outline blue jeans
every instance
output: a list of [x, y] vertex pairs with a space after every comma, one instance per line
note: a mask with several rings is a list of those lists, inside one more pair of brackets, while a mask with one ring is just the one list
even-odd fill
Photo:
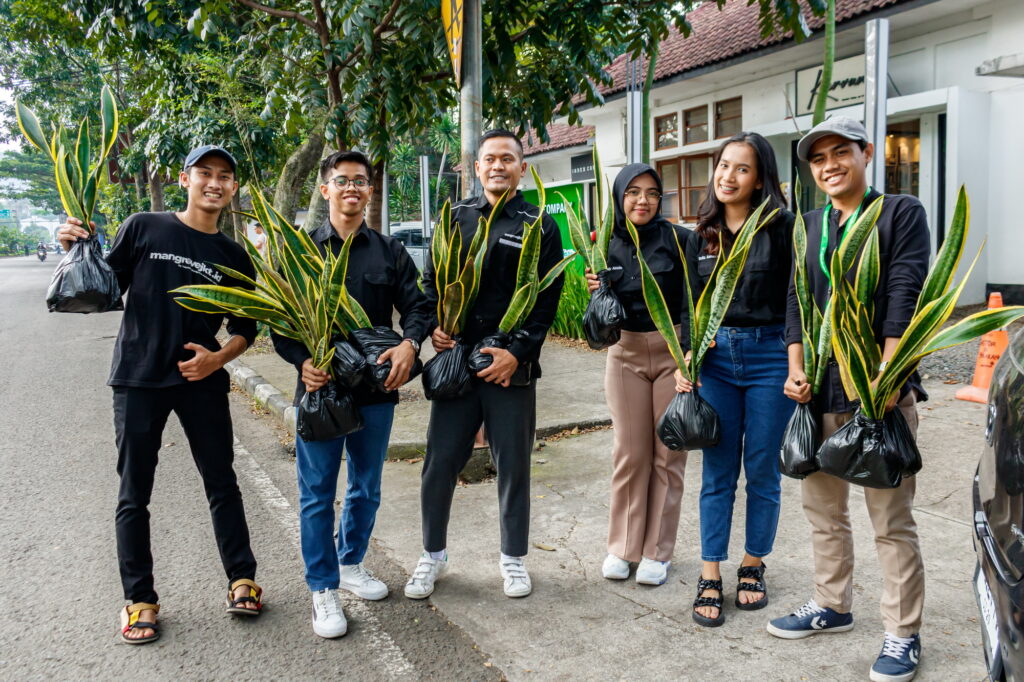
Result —
[[796, 404], [782, 393], [788, 373], [788, 360], [782, 325], [759, 327], [721, 327], [716, 336], [716, 345], [709, 350], [701, 371], [702, 395], [718, 413], [721, 423], [721, 441], [717, 446], [704, 449], [700, 501], [700, 525], [703, 561], [723, 561], [727, 559], [735, 495], [741, 464], [745, 472], [747, 505], [745, 552], [754, 557], [765, 557], [773, 548], [780, 508], [781, 478], [777, 462], [782, 434]]
[[[348, 565], [361, 563], [367, 550], [380, 500], [381, 477], [394, 415], [394, 404], [387, 403], [360, 407], [366, 425], [360, 430], [334, 440], [307, 442], [296, 436], [296, 466], [299, 491], [301, 548], [305, 567], [305, 579], [310, 590], [335, 589], [339, 587], [339, 564]], [[347, 453], [347, 486], [336, 545], [334, 535], [335, 514], [334, 506], [343, 450]]]

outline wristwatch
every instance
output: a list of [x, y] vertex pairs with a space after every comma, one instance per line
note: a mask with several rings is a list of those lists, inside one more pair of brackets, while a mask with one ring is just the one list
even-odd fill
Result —
[[421, 348], [421, 344], [414, 339], [406, 337], [403, 341], [408, 341], [413, 347], [416, 353], [418, 354]]

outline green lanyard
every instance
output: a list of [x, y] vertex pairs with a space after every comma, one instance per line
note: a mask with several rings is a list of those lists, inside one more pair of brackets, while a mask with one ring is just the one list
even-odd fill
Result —
[[[833, 203], [829, 202], [824, 209], [822, 216], [822, 223], [820, 249], [820, 267], [828, 282], [830, 289], [832, 284], [830, 270], [826, 263], [826, 252], [828, 247], [829, 235], [829, 218]], [[861, 203], [846, 222], [845, 225], [854, 225], [859, 217], [863, 206], [863, 202], [867, 197], [871, 191], [870, 185], [866, 190]], [[840, 239], [840, 246], [843, 240], [845, 233]]]

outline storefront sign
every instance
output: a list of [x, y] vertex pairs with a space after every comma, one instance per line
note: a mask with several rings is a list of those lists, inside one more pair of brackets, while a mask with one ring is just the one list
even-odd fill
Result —
[[[864, 55], [859, 55], [834, 62], [831, 85], [829, 89], [827, 110], [863, 103], [865, 96], [865, 76]], [[811, 114], [814, 110], [816, 97], [821, 85], [822, 65], [796, 72], [795, 111], [797, 115]]]
[[591, 152], [575, 155], [571, 157], [570, 162], [571, 180], [574, 182], [580, 182], [595, 179], [594, 171], [593, 156]]

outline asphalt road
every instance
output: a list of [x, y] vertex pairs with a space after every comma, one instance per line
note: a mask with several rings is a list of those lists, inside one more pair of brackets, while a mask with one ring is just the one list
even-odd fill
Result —
[[496, 679], [501, 675], [463, 632], [428, 603], [405, 600], [400, 593], [406, 577], [403, 569], [372, 548], [366, 564], [391, 587], [391, 597], [378, 603], [348, 602], [349, 634], [340, 640], [323, 640], [311, 633], [308, 596], [298, 550], [294, 465], [282, 445], [283, 433], [253, 412], [250, 403], [238, 393], [232, 396], [238, 471], [267, 606], [260, 619], [239, 621], [222, 613], [226, 581], [219, 562], [201, 482], [176, 419], [171, 419], [165, 434], [151, 510], [157, 588], [161, 595], [162, 640], [143, 647], [126, 646], [118, 640], [118, 610], [124, 603], [117, 574], [113, 522], [117, 485], [110, 391], [105, 382], [121, 314], [81, 315], [47, 313], [44, 292], [57, 260], [53, 255], [43, 264], [34, 257], [0, 259], [0, 457], [3, 514], [0, 518], [0, 679], [328, 679]]

